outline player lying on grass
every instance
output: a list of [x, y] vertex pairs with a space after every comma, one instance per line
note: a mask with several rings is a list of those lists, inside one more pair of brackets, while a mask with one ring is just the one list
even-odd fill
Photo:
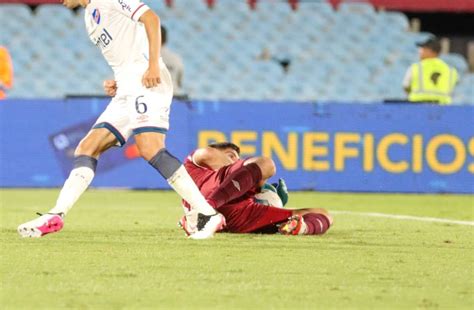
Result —
[[[226, 226], [222, 231], [237, 233], [280, 233], [288, 235], [317, 235], [324, 234], [332, 224], [332, 219], [326, 210], [319, 208], [297, 209], [284, 209], [259, 203], [255, 198], [266, 181], [275, 174], [276, 170], [273, 160], [265, 157], [254, 157], [246, 159], [240, 159], [240, 148], [233, 143], [224, 142], [211, 144], [207, 147], [198, 149], [191, 153], [184, 162], [185, 167], [204, 196], [215, 209], [226, 218]], [[190, 208], [187, 202], [183, 200], [183, 207], [186, 215], [180, 220], [180, 225], [187, 234], [192, 234], [198, 224], [199, 219]]]

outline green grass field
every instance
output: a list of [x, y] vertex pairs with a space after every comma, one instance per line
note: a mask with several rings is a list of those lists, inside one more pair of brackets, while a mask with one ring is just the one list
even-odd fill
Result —
[[[363, 216], [356, 214], [336, 214], [334, 227], [324, 236], [295, 237], [276, 235], [247, 235], [219, 234], [211, 240], [198, 241], [188, 240], [175, 224], [181, 214], [178, 197], [173, 192], [92, 190], [87, 192], [69, 214], [63, 231], [40, 239], [21, 239], [16, 232], [17, 225], [34, 217], [37, 211], [46, 212], [55, 201], [58, 190], [4, 190], [0, 191], [1, 215], [1, 309], [56, 309], [60, 308], [127, 309], [155, 308], [208, 309], [416, 309], [471, 309], [474, 305], [474, 275], [473, 226]], [[325, 207], [330, 210], [386, 213], [474, 221], [473, 196], [437, 195], [392, 195], [308, 193], [291, 193], [290, 207]]]

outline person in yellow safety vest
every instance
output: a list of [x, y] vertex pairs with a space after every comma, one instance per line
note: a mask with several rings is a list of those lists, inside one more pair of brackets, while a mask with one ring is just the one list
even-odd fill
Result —
[[407, 71], [403, 82], [403, 86], [408, 95], [408, 101], [413, 102], [420, 102], [435, 103], [444, 105], [452, 103], [452, 99], [451, 95], [453, 90], [459, 79], [457, 70], [446, 63], [438, 57], [441, 50], [441, 45], [439, 40], [435, 36], [430, 36], [425, 41], [418, 43], [420, 61], [411, 65]]
[[7, 98], [5, 92], [13, 86], [13, 67], [10, 55], [8, 51], [4, 46], [0, 46], [0, 100]]

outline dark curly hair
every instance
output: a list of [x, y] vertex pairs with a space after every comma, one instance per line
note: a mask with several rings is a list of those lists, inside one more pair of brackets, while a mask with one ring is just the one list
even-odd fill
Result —
[[217, 143], [212, 143], [207, 146], [221, 150], [225, 150], [224, 149], [230, 148], [234, 150], [240, 155], [240, 149], [236, 144], [229, 142], [215, 142]]

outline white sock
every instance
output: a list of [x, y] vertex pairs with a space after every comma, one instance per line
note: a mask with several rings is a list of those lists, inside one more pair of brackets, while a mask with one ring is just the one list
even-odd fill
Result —
[[167, 179], [168, 184], [185, 200], [190, 204], [193, 209], [197, 210], [197, 212], [202, 213], [206, 215], [211, 215], [217, 213], [212, 207], [205, 199], [192, 179], [182, 164], [171, 177]]
[[94, 177], [95, 173], [91, 168], [87, 167], [80, 167], [72, 170], [68, 178], [65, 182], [57, 200], [56, 206], [49, 211], [49, 213], [64, 213], [65, 216], [68, 212], [88, 187]]

